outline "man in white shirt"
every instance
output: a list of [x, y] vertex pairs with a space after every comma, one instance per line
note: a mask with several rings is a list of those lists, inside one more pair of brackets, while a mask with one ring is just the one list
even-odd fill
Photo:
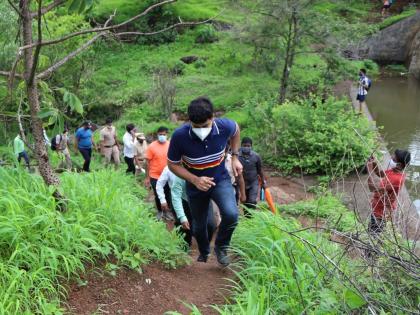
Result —
[[136, 140], [135, 136], [136, 130], [134, 124], [128, 124], [126, 127], [126, 132], [123, 137], [124, 150], [124, 159], [127, 165], [127, 167], [126, 174], [130, 173], [135, 174], [135, 167], [134, 160], [136, 149]]
[[358, 91], [357, 98], [356, 98], [359, 102], [359, 113], [362, 113], [363, 107], [364, 103], [365, 105], [365, 100], [368, 93], [368, 89], [370, 88], [369, 83], [369, 79], [366, 75], [366, 70], [364, 69], [360, 69], [359, 74]]
[[174, 182], [177, 176], [171, 172], [167, 165], [163, 170], [156, 184], [156, 189], [157, 193], [161, 206], [162, 211], [161, 213], [163, 218], [167, 220], [173, 221], [175, 220], [174, 216], [171, 211], [172, 206], [171, 205], [171, 194], [170, 187], [172, 187]]

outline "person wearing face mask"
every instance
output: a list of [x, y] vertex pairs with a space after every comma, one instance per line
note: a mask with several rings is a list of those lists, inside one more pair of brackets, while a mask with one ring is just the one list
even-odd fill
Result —
[[140, 172], [144, 172], [145, 174], [145, 156], [147, 148], [147, 142], [144, 133], [137, 133], [135, 134], [136, 138], [136, 146], [135, 159], [136, 169]]
[[101, 152], [105, 159], [105, 163], [107, 167], [111, 162], [113, 160], [116, 170], [120, 163], [120, 151], [118, 142], [117, 138], [116, 129], [112, 123], [112, 118], [107, 118], [106, 121], [106, 126], [101, 129], [100, 134], [100, 146]]
[[126, 172], [127, 174], [132, 173], [134, 176], [135, 172], [135, 165], [134, 161], [135, 155], [136, 146], [135, 148], [136, 140], [135, 136], [136, 130], [135, 125], [133, 124], [128, 124], [126, 127], [126, 132], [123, 137], [124, 151], [124, 159], [127, 165], [127, 169]]
[[389, 164], [389, 168], [384, 171], [380, 169], [377, 162], [374, 158], [370, 158], [367, 164], [367, 168], [369, 173], [368, 182], [369, 189], [373, 194], [371, 202], [372, 213], [368, 227], [368, 231], [374, 235], [380, 233], [384, 228], [386, 223], [386, 219], [390, 217], [393, 211], [397, 210], [398, 204], [398, 194], [405, 181], [404, 169], [409, 165], [411, 158], [410, 152], [403, 150], [397, 149], [391, 159]]
[[[170, 211], [169, 206], [162, 207], [156, 189], [156, 185], [158, 180], [167, 164], [167, 158], [168, 150], [170, 143], [167, 138], [168, 136], [168, 127], [160, 126], [157, 131], [157, 140], [151, 143], [148, 147], [145, 154], [146, 162], [146, 170], [145, 185], [148, 189], [150, 186], [153, 190], [155, 198], [155, 203], [158, 211], [157, 216], [160, 220], [163, 216], [163, 211]], [[164, 189], [168, 191], [170, 186], [167, 184]], [[170, 196], [168, 199], [170, 200]]]
[[90, 165], [92, 153], [92, 149], [95, 145], [93, 138], [93, 133], [91, 129], [92, 126], [90, 121], [85, 121], [82, 126], [82, 127], [77, 130], [75, 136], [75, 141], [74, 146], [75, 144], [76, 154], [78, 149], [79, 153], [80, 152], [84, 160], [83, 171], [90, 172]]
[[207, 262], [210, 251], [210, 241], [208, 235], [209, 212], [207, 210], [212, 199], [220, 209], [221, 221], [215, 243], [214, 251], [218, 262], [223, 266], [229, 265], [230, 261], [227, 252], [233, 232], [236, 226], [238, 218], [238, 208], [235, 198], [235, 192], [225, 165], [225, 153], [228, 142], [230, 140], [232, 152], [232, 166], [235, 177], [242, 172], [242, 166], [238, 159], [240, 140], [240, 129], [236, 122], [225, 118], [215, 118], [212, 101], [205, 97], [199, 97], [191, 102], [188, 108], [188, 114], [190, 122], [177, 129], [172, 136], [168, 154], [168, 166], [173, 173], [187, 182], [186, 188], [193, 224], [193, 234], [197, 241], [200, 253], [197, 260], [201, 262]]
[[[239, 152], [239, 160], [243, 166], [243, 176], [245, 183], [245, 191], [246, 197], [245, 206], [252, 209], [256, 208], [258, 194], [259, 192], [259, 179], [260, 177], [262, 188], [265, 188], [266, 181], [262, 166], [262, 162], [260, 157], [257, 153], [252, 150], [252, 139], [248, 137], [244, 137], [241, 144], [241, 148]], [[245, 216], [251, 215], [245, 210]]]

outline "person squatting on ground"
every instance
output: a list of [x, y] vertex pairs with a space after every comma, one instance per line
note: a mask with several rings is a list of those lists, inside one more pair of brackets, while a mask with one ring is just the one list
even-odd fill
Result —
[[82, 127], [77, 130], [75, 136], [75, 150], [77, 153], [77, 149], [80, 152], [84, 160], [83, 171], [90, 172], [90, 165], [92, 153], [92, 149], [95, 145], [93, 138], [93, 133], [91, 129], [91, 124], [89, 121], [85, 121], [82, 126]]
[[127, 169], [126, 172], [127, 174], [132, 173], [134, 176], [136, 170], [134, 160], [136, 147], [135, 146], [136, 140], [135, 136], [136, 130], [135, 125], [130, 123], [126, 127], [126, 131], [123, 137], [124, 150], [124, 159], [127, 165]]
[[[392, 157], [390, 161], [390, 166], [388, 170], [384, 171], [380, 169], [377, 162], [374, 158], [370, 158], [367, 164], [367, 168], [369, 173], [368, 182], [369, 189], [373, 194], [371, 201], [372, 214], [371, 215], [368, 227], [369, 232], [374, 235], [382, 232], [386, 224], [386, 219], [391, 217], [393, 211], [397, 210], [398, 204], [398, 195], [405, 181], [404, 169], [409, 165], [411, 158], [410, 152], [403, 150], [397, 149]], [[374, 176], [380, 177], [375, 179]]]
[[69, 147], [70, 139], [69, 141], [68, 130], [64, 129], [63, 133], [55, 136], [56, 151], [62, 161], [60, 164], [60, 168], [63, 163], [63, 159], [64, 160], [66, 169], [71, 171], [72, 165], [72, 164]]
[[136, 173], [141, 173], [141, 172], [145, 173], [145, 156], [147, 148], [147, 142], [144, 133], [137, 133], [135, 134], [136, 138], [136, 146], [135, 155]]
[[[151, 143], [147, 148], [145, 157], [146, 159], [146, 175], [144, 183], [147, 188], [151, 187], [153, 190], [155, 198], [155, 202], [157, 209], [157, 217], [162, 218], [163, 216], [161, 204], [156, 190], [156, 185], [159, 178], [167, 164], [167, 157], [169, 145], [169, 141], [167, 140], [168, 134], [168, 128], [161, 126], [157, 131], [157, 140]], [[170, 196], [167, 200], [171, 200]]]
[[369, 85], [369, 79], [366, 74], [366, 69], [360, 69], [359, 73], [358, 90], [356, 100], [360, 101], [359, 102], [359, 113], [363, 113], [363, 107], [365, 103], [366, 97], [368, 93]]
[[[163, 215], [163, 219], [171, 221], [175, 221], [174, 214], [173, 216], [172, 210], [171, 195], [171, 191], [170, 187], [172, 187], [175, 176], [169, 169], [167, 165], [162, 172], [156, 184], [156, 189], [157, 193], [161, 206], [162, 212], [158, 215]], [[161, 217], [157, 218], [161, 220]]]
[[30, 164], [29, 157], [26, 151], [25, 150], [25, 145], [20, 134], [18, 134], [15, 138], [13, 144], [14, 153], [16, 157], [19, 164], [20, 164], [22, 158], [23, 158], [28, 169], [30, 168]]
[[[185, 242], [188, 244], [188, 248], [190, 248], [192, 243], [193, 229], [193, 221], [190, 207], [187, 194], [186, 181], [174, 175], [173, 181], [170, 187], [171, 188], [172, 204], [174, 210], [176, 214], [175, 226], [181, 226], [180, 231], [183, 233]], [[208, 214], [207, 231], [208, 235], [208, 239], [211, 240], [216, 229], [215, 215], [212, 207], [212, 203], [209, 203]]]
[[[266, 179], [263, 171], [262, 162], [260, 156], [256, 152], [252, 150], [252, 139], [248, 137], [244, 137], [242, 141], [241, 147], [239, 151], [239, 160], [243, 167], [243, 176], [245, 184], [245, 196], [246, 194], [245, 206], [252, 209], [256, 208], [259, 191], [260, 183], [261, 181], [261, 187], [265, 188], [266, 183]], [[244, 208], [245, 216], [249, 216], [251, 214]]]
[[120, 150], [116, 130], [112, 123], [113, 122], [111, 118], [107, 118], [106, 121], [106, 125], [101, 129], [100, 134], [100, 145], [101, 153], [105, 159], [105, 166], [109, 166], [112, 160], [114, 164], [116, 169], [118, 169], [120, 162]]
[[235, 193], [229, 175], [225, 166], [225, 149], [230, 139], [232, 150], [232, 164], [235, 176], [242, 173], [242, 166], [238, 159], [238, 152], [240, 144], [240, 132], [239, 127], [234, 121], [224, 118], [214, 118], [213, 104], [207, 97], [201, 97], [192, 101], [187, 109], [190, 122], [178, 128], [173, 134], [168, 154], [168, 166], [173, 173], [187, 181], [187, 193], [193, 221], [193, 233], [197, 241], [200, 253], [198, 261], [206, 262], [210, 253], [210, 241], [208, 237], [209, 212], [202, 209], [208, 209], [211, 198], [219, 208], [222, 220], [219, 226], [219, 230], [215, 242], [215, 252], [218, 262], [226, 267], [230, 262], [227, 252], [233, 232], [237, 224], [238, 216], [238, 208], [235, 198]]

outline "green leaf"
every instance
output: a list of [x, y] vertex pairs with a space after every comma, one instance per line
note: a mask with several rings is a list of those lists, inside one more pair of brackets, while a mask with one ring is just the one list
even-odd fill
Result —
[[74, 13], [78, 11], [81, 5], [81, 2], [85, 0], [73, 0], [70, 5], [68, 11], [70, 13]]
[[63, 102], [69, 106], [70, 106], [71, 110], [76, 112], [80, 114], [83, 114], [83, 106], [79, 98], [74, 94], [70, 92], [66, 91], [65, 90], [63, 97]]
[[38, 117], [42, 119], [52, 116], [55, 116], [56, 112], [53, 109], [49, 108], [43, 108], [45, 109], [41, 109], [38, 114]]
[[359, 308], [367, 303], [361, 296], [357, 294], [354, 291], [347, 289], [344, 292], [344, 298], [346, 303], [349, 307], [349, 308], [353, 310]]

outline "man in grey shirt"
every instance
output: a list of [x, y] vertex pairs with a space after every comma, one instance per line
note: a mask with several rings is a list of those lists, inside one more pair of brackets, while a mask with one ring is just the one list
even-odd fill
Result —
[[[252, 138], [244, 137], [241, 143], [241, 147], [239, 151], [239, 160], [243, 166], [243, 175], [245, 183], [245, 188], [246, 198], [245, 205], [249, 208], [256, 209], [257, 200], [259, 189], [259, 177], [261, 180], [261, 184], [264, 189], [265, 185], [265, 176], [263, 172], [262, 166], [262, 162], [260, 157], [257, 153], [252, 150]], [[249, 216], [249, 214], [246, 210], [244, 215]]]

